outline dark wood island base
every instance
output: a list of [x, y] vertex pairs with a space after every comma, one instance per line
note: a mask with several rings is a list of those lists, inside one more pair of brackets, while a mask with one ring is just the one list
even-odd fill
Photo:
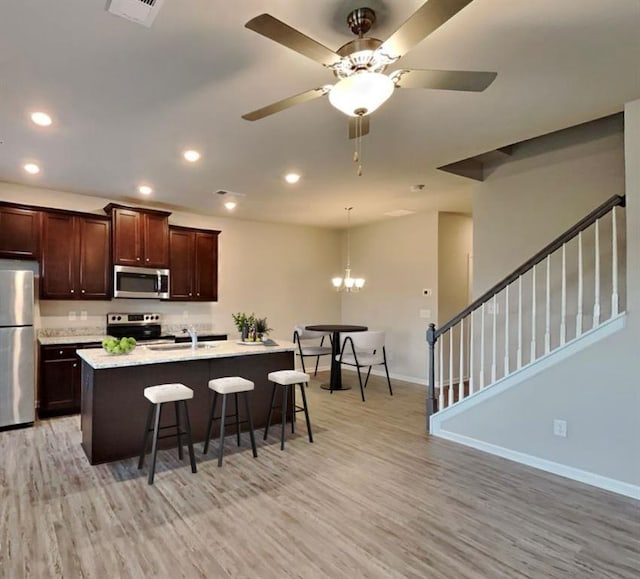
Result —
[[[294, 351], [281, 351], [249, 355], [209, 358], [96, 369], [83, 359], [82, 366], [82, 391], [81, 414], [82, 446], [92, 465], [138, 456], [141, 450], [148, 404], [143, 392], [146, 387], [160, 384], [178, 382], [194, 390], [194, 398], [188, 401], [188, 406], [194, 443], [205, 440], [211, 398], [207, 383], [210, 379], [227, 376], [241, 376], [256, 383], [251, 398], [251, 407], [255, 429], [266, 426], [271, 394], [271, 387], [267, 380], [268, 372], [294, 368]], [[162, 425], [175, 424], [175, 414], [168, 406], [162, 417]], [[160, 448], [167, 448], [177, 445], [174, 438], [162, 440]], [[212, 437], [218, 436], [220, 421], [216, 421]], [[232, 396], [227, 413], [232, 414], [235, 410]], [[228, 421], [229, 434], [235, 433], [233, 421]], [[243, 405], [240, 403], [240, 419], [244, 419]]]

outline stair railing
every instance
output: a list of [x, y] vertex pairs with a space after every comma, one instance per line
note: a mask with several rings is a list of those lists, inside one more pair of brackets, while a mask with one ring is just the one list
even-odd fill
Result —
[[619, 313], [622, 305], [620, 290], [625, 288], [623, 281], [625, 260], [619, 254], [627, 248], [620, 240], [625, 236], [623, 219], [619, 224], [616, 207], [625, 208], [625, 197], [616, 194], [550, 243], [442, 326], [429, 325], [426, 335], [428, 346], [428, 395], [426, 403], [427, 427], [433, 414], [467, 397], [565, 345]]

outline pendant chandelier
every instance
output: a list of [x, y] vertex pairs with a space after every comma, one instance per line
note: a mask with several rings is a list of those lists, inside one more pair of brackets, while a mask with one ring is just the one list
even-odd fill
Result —
[[333, 277], [331, 281], [334, 288], [338, 291], [344, 290], [346, 292], [357, 292], [364, 287], [365, 282], [364, 278], [355, 278], [351, 276], [350, 253], [350, 213], [353, 207], [349, 207], [344, 209], [347, 213], [347, 259], [344, 277]]

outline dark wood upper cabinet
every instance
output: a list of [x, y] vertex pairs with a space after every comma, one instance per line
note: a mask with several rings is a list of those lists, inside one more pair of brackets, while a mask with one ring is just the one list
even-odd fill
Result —
[[110, 219], [97, 216], [86, 216], [64, 212], [42, 212], [42, 253], [41, 258], [40, 297], [44, 299], [110, 299]]
[[169, 267], [169, 239], [168, 218], [170, 213], [159, 211], [134, 209], [113, 204], [105, 206], [105, 211], [111, 216], [113, 227], [113, 264], [146, 267]]
[[218, 247], [218, 239], [219, 231], [193, 229], [182, 227], [169, 227], [170, 263], [171, 276], [170, 285], [170, 295], [172, 300], [210, 301], [217, 301]]
[[40, 223], [41, 215], [40, 211], [26, 207], [14, 206], [3, 203], [0, 207], [0, 257], [8, 258], [37, 260], [40, 255]]

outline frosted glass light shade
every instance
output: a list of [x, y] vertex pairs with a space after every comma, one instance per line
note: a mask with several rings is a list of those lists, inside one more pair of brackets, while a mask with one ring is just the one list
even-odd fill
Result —
[[341, 287], [342, 283], [342, 278], [340, 277], [335, 277], [331, 280], [334, 287], [334, 288], [338, 289]]
[[370, 114], [380, 107], [392, 94], [395, 86], [393, 81], [386, 74], [363, 71], [342, 79], [335, 84], [329, 93], [328, 97], [331, 104], [346, 115], [355, 117]]

